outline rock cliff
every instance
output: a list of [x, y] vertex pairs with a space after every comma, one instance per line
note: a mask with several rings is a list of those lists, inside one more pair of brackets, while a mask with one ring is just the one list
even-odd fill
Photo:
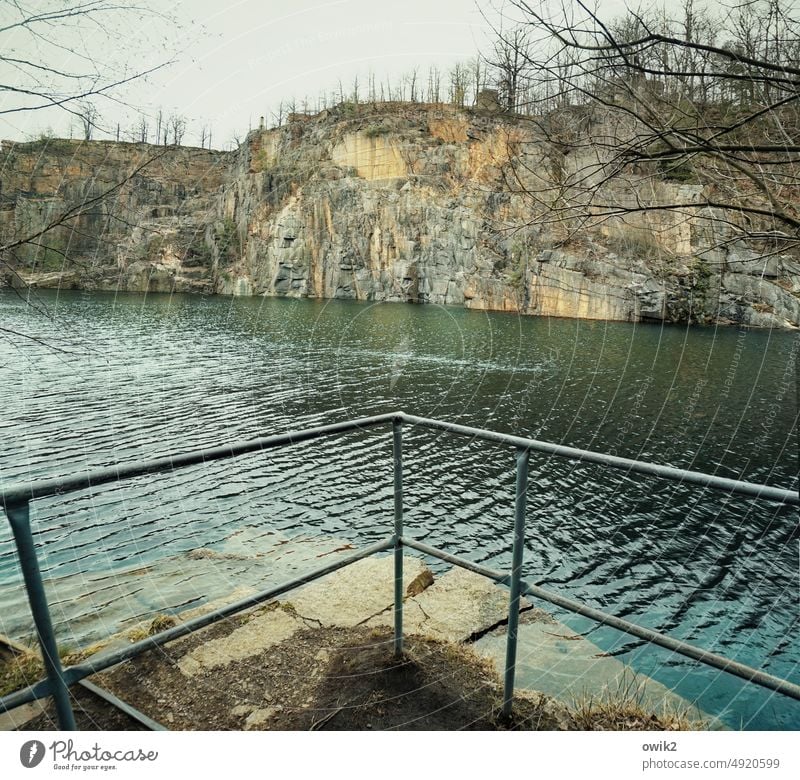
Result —
[[206, 228], [216, 211], [216, 194], [229, 170], [229, 154], [207, 150], [100, 141], [46, 140], [22, 144], [3, 141], [0, 156], [0, 246], [30, 235], [67, 215], [54, 229], [4, 254], [0, 275], [7, 284], [31, 284], [50, 287], [144, 291], [151, 289], [214, 291], [209, 250], [205, 243]]
[[[560, 209], [559, 186], [578, 170], [591, 171], [592, 150], [588, 144], [556, 144], [529, 122], [488, 112], [409, 104], [345, 105], [312, 117], [294, 115], [284, 128], [253, 132], [235, 153], [102, 142], [51, 141], [3, 146], [0, 226], [7, 241], [130, 176], [123, 185], [66, 225], [15, 255], [8, 281], [105, 289], [206, 292], [427, 303], [545, 315], [630, 321], [713, 322], [778, 327], [800, 326], [800, 261], [788, 256], [761, 257], [744, 243], [731, 241], [723, 222], [676, 215], [667, 211], [588, 225]], [[657, 203], [699, 197], [701, 185], [642, 176], [620, 184], [609, 196]]]

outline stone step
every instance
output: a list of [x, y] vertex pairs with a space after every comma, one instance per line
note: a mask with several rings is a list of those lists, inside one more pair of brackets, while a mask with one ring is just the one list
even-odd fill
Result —
[[[181, 621], [239, 599], [272, 582], [276, 584], [320, 565], [319, 557], [329, 561], [353, 548], [328, 537], [291, 539], [250, 529], [230, 537], [215, 550], [203, 548], [138, 569], [87, 577], [78, 575], [47, 583], [57, 624], [86, 636], [111, 633], [111, 626], [168, 610]], [[361, 626], [381, 631], [394, 625], [394, 557], [390, 555], [368, 557], [289, 593], [265, 607], [254, 608], [239, 619], [234, 630], [221, 637], [213, 625], [199, 631], [177, 666], [189, 685], [192, 678], [207, 680], [224, 667], [238, 663], [237, 673], [245, 674], [248, 661], [306, 629], [347, 629]], [[551, 615], [523, 600], [517, 655], [516, 689], [541, 692], [570, 706], [582, 702], [630, 701], [655, 714], [674, 713], [715, 724], [696, 707], [651, 678], [634, 674], [632, 669], [554, 619]], [[420, 558], [404, 557], [404, 634], [470, 645], [492, 663], [501, 678], [505, 664], [508, 591], [481, 576], [456, 567], [435, 578]], [[124, 632], [105, 642], [103, 648], [131, 640]], [[189, 611], [179, 605], [203, 601]], [[231, 583], [239, 583], [232, 594]]]

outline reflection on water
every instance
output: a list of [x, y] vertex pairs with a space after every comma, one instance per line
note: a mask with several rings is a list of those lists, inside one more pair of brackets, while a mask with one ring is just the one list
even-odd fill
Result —
[[[42, 343], [0, 332], [1, 482], [75, 473], [86, 469], [395, 409], [782, 487], [797, 487], [797, 339], [793, 333], [667, 327], [531, 318], [430, 307], [302, 301], [42, 292], [32, 309], [7, 290], [0, 295], [1, 326], [34, 337]], [[798, 525], [796, 511], [542, 456], [532, 456], [526, 576], [534, 582], [797, 682], [800, 652], [790, 639], [797, 630]], [[51, 578], [129, 569], [201, 548], [221, 549], [243, 527], [290, 535], [314, 532], [361, 544], [390, 534], [392, 511], [389, 432], [371, 431], [129, 482], [94, 492], [35, 502], [33, 514], [45, 570]], [[497, 567], [508, 564], [513, 511], [513, 453], [484, 443], [414, 429], [407, 431], [407, 526], [419, 538]], [[592, 632], [592, 638], [738, 726], [800, 728], [797, 704], [571, 618], [574, 627]], [[16, 601], [5, 599], [0, 631], [21, 634], [30, 629], [21, 591]], [[0, 584], [17, 588], [19, 576], [8, 529], [0, 528]]]

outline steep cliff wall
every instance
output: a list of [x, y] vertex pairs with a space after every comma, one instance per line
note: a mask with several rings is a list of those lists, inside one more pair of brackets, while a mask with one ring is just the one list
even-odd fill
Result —
[[[530, 123], [480, 112], [416, 105], [386, 105], [375, 107], [346, 106], [308, 118], [297, 117], [282, 129], [252, 133], [236, 154], [173, 149], [138, 173], [96, 220], [81, 229], [95, 244], [69, 246], [70, 263], [62, 269], [41, 268], [42, 249], [29, 247], [17, 270], [28, 281], [138, 290], [200, 290], [239, 295], [268, 295], [430, 303], [548, 315], [634, 321], [733, 322], [762, 326], [797, 327], [800, 323], [800, 263], [790, 257], [761, 258], [741, 243], [726, 242], [722, 223], [676, 216], [668, 211], [586, 226], [577, 214], [560, 211], [559, 185], [577, 171], [592, 171], [594, 151], [583, 144], [556, 146]], [[79, 143], [67, 156], [47, 150], [41, 174], [32, 168], [35, 153], [17, 146], [10, 150], [15, 163], [4, 168], [0, 227], [17, 233], [37, 221], [24, 215], [62, 208], [85, 193], [86, 180], [101, 184], [86, 171], [106, 170], [104, 185], [155, 150], [135, 145]], [[618, 184], [608, 197], [660, 203], [699, 196], [701, 187], [643, 177]]]
[[75, 214], [34, 240], [6, 252], [0, 278], [11, 284], [29, 283], [45, 286], [125, 290], [174, 289], [213, 291], [210, 251], [205, 241], [206, 228], [216, 209], [216, 194], [229, 170], [230, 154], [199, 149], [151, 146], [144, 144], [49, 139], [25, 144], [3, 141], [0, 156], [0, 245], [31, 235], [74, 210]]

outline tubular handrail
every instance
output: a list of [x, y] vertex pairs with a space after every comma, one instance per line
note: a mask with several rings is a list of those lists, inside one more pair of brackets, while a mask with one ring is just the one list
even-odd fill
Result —
[[669, 480], [689, 483], [786, 504], [800, 505], [800, 493], [788, 489], [748, 482], [581, 449], [398, 412], [393, 412], [243, 441], [217, 447], [201, 449], [108, 468], [96, 469], [88, 473], [69, 477], [40, 480], [0, 489], [0, 504], [7, 508], [35, 499], [98, 486], [134, 477], [163, 472], [303, 442], [331, 435], [397, 422], [445, 431], [512, 447], [527, 449], [581, 462], [594, 463]]
[[[12, 527], [48, 678], [25, 689], [0, 698], [0, 712], [52, 694], [62, 730], [76, 728], [68, 688], [92, 674], [314, 580], [368, 556], [387, 550], [394, 551], [394, 649], [399, 656], [403, 647], [403, 547], [408, 547], [475, 572], [510, 587], [503, 712], [510, 715], [514, 688], [520, 596], [531, 595], [739, 677], [800, 701], [800, 686], [585, 605], [523, 582], [521, 574], [525, 542], [526, 499], [530, 452], [537, 452], [581, 462], [598, 464], [645, 475], [791, 505], [800, 505], [799, 492], [585, 450], [398, 412], [392, 412], [132, 463], [64, 478], [40, 480], [0, 490], [0, 501]], [[394, 499], [394, 532], [389, 538], [358, 550], [347, 557], [222, 608], [174, 626], [123, 649], [98, 656], [68, 669], [62, 669], [30, 523], [29, 502], [35, 499], [98, 486], [143, 475], [160, 473], [331, 436], [390, 423], [392, 428]], [[404, 425], [440, 430], [514, 448], [516, 453], [515, 516], [511, 572], [505, 575], [403, 535], [403, 450], [402, 433]]]
[[781, 503], [800, 505], [800, 494], [796, 491], [711, 475], [699, 472], [610, 455], [595, 451], [587, 450], [506, 434], [401, 413], [402, 421], [415, 425], [443, 430], [454, 434], [466, 436], [518, 448], [526, 449], [582, 462], [600, 464], [627, 471], [674, 481], [696, 484], [737, 494], [748, 495]]
[[233, 443], [217, 447], [201, 449], [113, 467], [96, 469], [88, 473], [69, 477], [40, 480], [21, 485], [16, 485], [0, 490], [0, 502], [6, 509], [24, 503], [30, 500], [98, 486], [144, 475], [164, 472], [303, 442], [326, 436], [388, 423], [397, 417], [397, 413], [378, 415]]

